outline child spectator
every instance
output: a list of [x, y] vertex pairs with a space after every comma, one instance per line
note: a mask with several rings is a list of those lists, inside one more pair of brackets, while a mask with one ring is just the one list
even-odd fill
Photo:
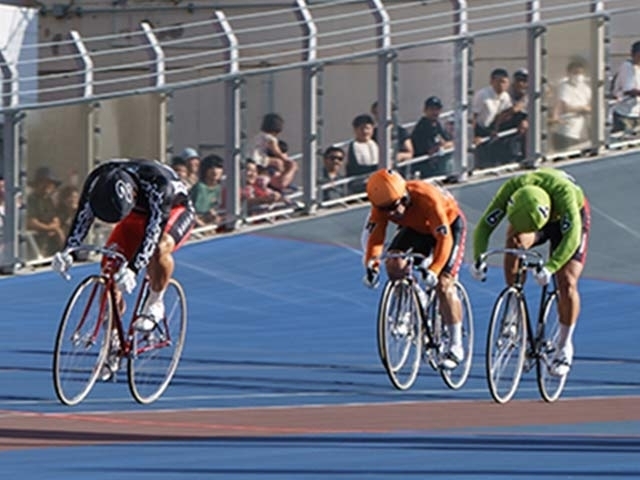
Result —
[[257, 163], [252, 159], [245, 160], [245, 180], [243, 188], [241, 190], [241, 197], [246, 203], [247, 209], [247, 213], [251, 214], [259, 212], [263, 207], [281, 200], [282, 196], [280, 193], [268, 187], [264, 179], [259, 173]]
[[176, 172], [178, 176], [185, 184], [189, 185], [188, 180], [188, 170], [187, 161], [180, 156], [174, 156], [171, 160], [171, 165], [172, 169]]
[[216, 155], [208, 155], [200, 162], [199, 177], [199, 181], [194, 185], [190, 191], [190, 195], [196, 212], [196, 222], [197, 226], [216, 225], [220, 222], [219, 214], [222, 204], [222, 195], [223, 159]]

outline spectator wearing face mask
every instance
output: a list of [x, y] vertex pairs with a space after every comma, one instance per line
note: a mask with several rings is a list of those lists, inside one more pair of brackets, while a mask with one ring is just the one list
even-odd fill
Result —
[[554, 147], [556, 151], [566, 150], [586, 141], [589, 137], [589, 132], [592, 91], [585, 77], [586, 63], [583, 59], [577, 58], [570, 61], [567, 67], [567, 77], [561, 81], [557, 90], [556, 101], [551, 118], [555, 127], [552, 137]]

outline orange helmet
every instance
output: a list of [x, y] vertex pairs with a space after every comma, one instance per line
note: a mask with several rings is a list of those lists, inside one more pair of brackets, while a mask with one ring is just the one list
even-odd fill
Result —
[[369, 178], [366, 185], [366, 189], [369, 201], [375, 206], [378, 207], [389, 205], [401, 199], [406, 194], [406, 182], [402, 176], [394, 170], [388, 169], [380, 169], [372, 174]]

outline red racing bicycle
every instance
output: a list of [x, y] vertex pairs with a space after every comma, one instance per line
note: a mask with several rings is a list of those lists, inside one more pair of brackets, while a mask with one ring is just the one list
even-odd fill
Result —
[[[149, 280], [146, 275], [137, 294], [132, 317], [128, 327], [124, 327], [122, 305], [118, 309], [114, 276], [126, 263], [126, 258], [120, 253], [111, 248], [84, 245], [71, 249], [71, 252], [84, 251], [100, 254], [106, 258], [101, 273], [89, 275], [79, 283], [69, 298], [60, 322], [54, 347], [53, 366], [53, 382], [57, 397], [64, 405], [77, 405], [85, 399], [105, 369], [112, 368], [111, 361], [115, 359], [118, 366], [121, 360], [127, 359], [128, 384], [133, 397], [138, 403], [149, 404], [158, 399], [164, 392], [175, 374], [184, 345], [187, 323], [186, 298], [182, 287], [176, 279], [171, 279], [164, 297], [165, 307], [165, 317], [150, 331], [139, 331], [132, 326], [139, 316], [149, 291]], [[115, 380], [115, 370], [110, 376]]]

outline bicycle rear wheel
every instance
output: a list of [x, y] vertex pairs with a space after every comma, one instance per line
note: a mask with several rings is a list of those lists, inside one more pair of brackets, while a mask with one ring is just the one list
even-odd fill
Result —
[[[486, 348], [486, 375], [491, 396], [498, 403], [506, 403], [513, 397], [519, 384], [523, 370], [526, 355], [527, 337], [525, 309], [524, 301], [516, 289], [508, 286], [499, 296], [495, 303], [489, 325]], [[517, 302], [513, 308], [508, 305], [513, 301]]]
[[418, 297], [411, 282], [404, 279], [387, 282], [379, 307], [378, 320], [378, 342], [381, 358], [391, 382], [398, 390], [405, 390], [410, 388], [416, 380], [420, 365], [422, 346], [422, 321]]
[[[187, 324], [187, 318], [186, 297], [180, 284], [176, 279], [171, 279], [164, 296], [165, 310], [165, 317], [151, 332], [142, 332], [131, 329], [132, 339], [132, 349], [128, 362], [128, 381], [131, 394], [137, 402], [144, 404], [152, 403], [162, 395], [171, 381], [176, 371], [184, 346]], [[141, 305], [143, 305], [147, 295], [148, 289], [142, 297]]]
[[552, 374], [550, 370], [558, 344], [559, 330], [559, 316], [557, 295], [554, 291], [547, 299], [544, 304], [541, 330], [538, 341], [537, 376], [538, 387], [542, 398], [547, 402], [555, 402], [560, 396], [566, 383], [567, 375], [560, 376]]
[[[473, 316], [470, 302], [465, 288], [460, 282], [456, 282], [455, 285], [457, 297], [461, 303], [462, 321], [462, 339], [464, 350], [464, 358], [455, 369], [439, 369], [444, 382], [448, 387], [455, 390], [461, 388], [465, 383], [469, 375], [472, 363], [473, 353], [474, 330], [473, 325]], [[447, 350], [448, 348], [451, 336], [447, 325], [443, 325], [442, 343]]]
[[92, 275], [83, 280], [76, 288], [69, 299], [59, 325], [54, 348], [53, 367], [53, 380], [55, 393], [63, 404], [71, 406], [76, 405], [83, 401], [91, 390], [100, 374], [100, 370], [108, 353], [112, 319], [112, 307], [111, 294], [106, 288], [106, 281], [102, 276]]

